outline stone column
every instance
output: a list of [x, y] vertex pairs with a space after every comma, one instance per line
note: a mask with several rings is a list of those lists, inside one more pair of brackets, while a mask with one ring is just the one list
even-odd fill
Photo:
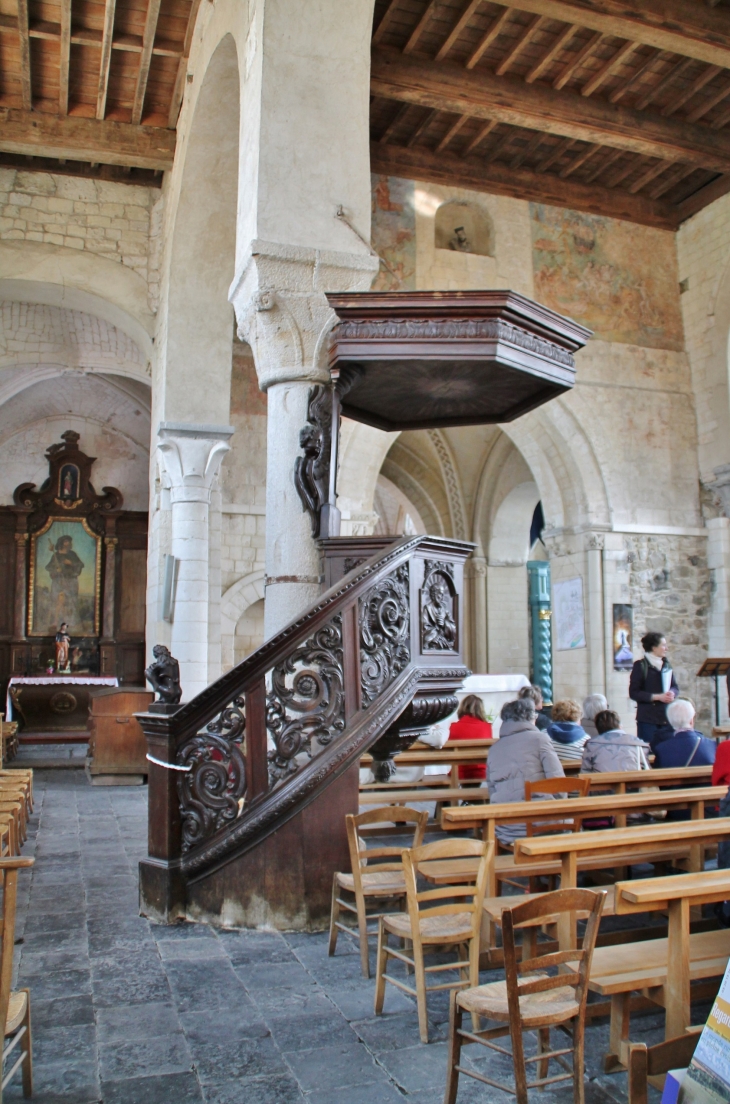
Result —
[[586, 537], [587, 570], [585, 603], [586, 609], [586, 633], [589, 649], [589, 685], [591, 693], [605, 693], [606, 689], [604, 605], [603, 554], [605, 539], [603, 533], [589, 533]]
[[471, 566], [473, 626], [473, 663], [475, 673], [488, 673], [488, 631], [487, 620], [488, 614], [486, 589], [487, 563], [480, 547], [475, 552], [467, 563]]
[[177, 580], [171, 634], [171, 651], [180, 664], [183, 700], [189, 700], [206, 687], [210, 680], [208, 658], [209, 608], [209, 511], [212, 490], [216, 483], [222, 461], [229, 448], [228, 441], [234, 432], [233, 427], [162, 422], [158, 431], [158, 450], [170, 481], [170, 497], [172, 516], [171, 553], [178, 561]]
[[376, 257], [361, 253], [344, 253], [258, 241], [232, 284], [230, 297], [236, 312], [240, 337], [251, 344], [261, 389], [268, 393], [266, 512], [266, 568], [265, 635], [269, 638], [298, 616], [321, 592], [320, 552], [313, 538], [309, 516], [304, 510], [294, 483], [295, 461], [301, 453], [300, 432], [307, 422], [309, 391], [315, 383], [328, 383], [327, 336], [336, 319], [325, 298], [324, 290], [367, 290], [379, 263]]

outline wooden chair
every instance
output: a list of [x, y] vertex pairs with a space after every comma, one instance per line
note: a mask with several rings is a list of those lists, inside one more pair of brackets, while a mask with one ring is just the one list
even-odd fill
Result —
[[22, 1068], [23, 1092], [25, 1097], [32, 1096], [32, 1049], [29, 989], [11, 991], [13, 965], [18, 869], [32, 867], [35, 860], [29, 857], [0, 858], [0, 879], [2, 883], [2, 917], [0, 921], [0, 1018], [5, 1025], [2, 1061], [5, 1072], [0, 1085], [0, 1104], [2, 1104], [2, 1093], [19, 1067]]
[[[370, 978], [368, 936], [377, 934], [377, 928], [368, 928], [368, 920], [378, 920], [382, 913], [383, 901], [405, 898], [406, 889], [401, 858], [403, 851], [401, 846], [368, 847], [359, 835], [360, 828], [377, 824], [394, 824], [394, 835], [400, 825], [410, 825], [413, 829], [413, 847], [421, 846], [428, 817], [428, 812], [405, 808], [386, 807], [345, 816], [352, 873], [335, 872], [333, 880], [329, 946], [329, 956], [335, 955], [339, 930], [359, 940], [363, 977]], [[340, 913], [343, 909], [357, 916], [357, 929], [341, 922]], [[367, 912], [368, 901], [381, 905], [379, 912]], [[340, 895], [342, 891], [354, 896], [354, 904]]]
[[[375, 1015], [382, 1014], [386, 982], [416, 997], [421, 1041], [428, 1043], [427, 992], [478, 984], [481, 921], [489, 868], [494, 856], [494, 843], [461, 839], [438, 841], [403, 853], [403, 865], [406, 887], [407, 914], [381, 915], [379, 922], [375, 1005]], [[475, 883], [429, 888], [419, 892], [417, 882], [420, 863], [436, 860], [460, 859], [464, 857], [478, 857], [479, 863]], [[395, 958], [414, 970], [416, 990], [387, 973], [388, 958]], [[447, 947], [457, 950], [457, 962], [425, 966], [424, 956]], [[426, 974], [459, 969], [460, 980], [426, 986]], [[387, 944], [390, 934], [412, 945], [412, 955]]]
[[[576, 794], [580, 797], [588, 797], [590, 789], [590, 779], [577, 777], [575, 778], [554, 778], [525, 782], [525, 801], [531, 801], [537, 795]], [[583, 820], [578, 817], [567, 818], [562, 815], [558, 821], [551, 822], [527, 820], [527, 836], [544, 835], [554, 832], [565, 831], [579, 831]], [[549, 807], [541, 815], [549, 811]]]
[[671, 1069], [685, 1068], [689, 1066], [700, 1037], [701, 1026], [690, 1033], [675, 1037], [650, 1047], [645, 1043], [628, 1043], [628, 1104], [648, 1104], [648, 1083], [658, 1089], [662, 1090], [666, 1073]]
[[[572, 889], [548, 893], [504, 911], [502, 916], [505, 969], [505, 980], [451, 994], [450, 1035], [447, 1082], [444, 1104], [455, 1104], [460, 1072], [517, 1097], [518, 1104], [528, 1104], [528, 1089], [572, 1079], [575, 1104], [584, 1104], [584, 1027], [590, 965], [605, 895], [588, 890]], [[511, 1053], [491, 1040], [510, 1034], [515, 1076], [515, 1085], [501, 1083], [459, 1064], [463, 1043], [477, 1043], [503, 1054]], [[581, 945], [553, 953], [538, 955], [536, 926], [554, 922], [564, 913], [588, 913], [588, 921]], [[476, 1017], [499, 1021], [508, 1026], [464, 1031], [461, 1026], [464, 1011]], [[572, 1036], [572, 1047], [550, 1050], [550, 1027], [560, 1027]], [[538, 1033], [537, 1056], [525, 1058], [522, 1031], [536, 1029]], [[518, 963], [515, 936], [516, 928], [524, 928], [522, 961]], [[526, 1063], [539, 1062], [537, 1080], [527, 1082]], [[549, 1077], [549, 1063], [552, 1058], [567, 1072]], [[572, 1071], [564, 1059], [573, 1051]], [[545, 971], [558, 966], [559, 972], [552, 977]]]

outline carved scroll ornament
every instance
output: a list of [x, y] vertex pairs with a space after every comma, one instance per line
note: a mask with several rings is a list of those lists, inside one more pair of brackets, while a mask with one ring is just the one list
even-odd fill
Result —
[[376, 699], [410, 661], [410, 626], [409, 567], [405, 564], [372, 588], [360, 601], [359, 615], [361, 660], [361, 680], [363, 704], [367, 705]]
[[275, 746], [268, 754], [270, 785], [296, 773], [301, 763], [299, 755], [311, 759], [318, 749], [327, 745], [345, 729], [342, 618], [339, 614], [296, 649], [285, 661], [274, 668], [271, 677], [271, 692], [267, 695], [266, 724]]
[[296, 459], [294, 479], [296, 488], [304, 508], [310, 516], [313, 537], [320, 537], [320, 511], [328, 500], [329, 490], [329, 472], [332, 430], [332, 389], [323, 385], [318, 384], [311, 388], [309, 394], [307, 423], [300, 432], [300, 445], [304, 454]]
[[243, 744], [245, 729], [244, 698], [238, 696], [203, 730], [185, 742], [178, 750], [177, 765], [191, 769], [179, 776], [178, 787], [182, 825], [182, 848], [185, 853], [207, 839], [226, 824], [236, 819], [242, 812], [246, 790], [245, 758]]

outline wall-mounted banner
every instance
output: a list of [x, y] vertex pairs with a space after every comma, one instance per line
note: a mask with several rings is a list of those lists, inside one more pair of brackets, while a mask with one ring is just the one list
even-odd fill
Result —
[[633, 663], [633, 654], [632, 650], [633, 638], [633, 606], [625, 604], [613, 604], [613, 645], [614, 669], [618, 671], [623, 670], [631, 670]]
[[582, 577], [555, 582], [553, 586], [553, 618], [555, 629], [555, 647], [557, 651], [578, 649], [586, 647]]

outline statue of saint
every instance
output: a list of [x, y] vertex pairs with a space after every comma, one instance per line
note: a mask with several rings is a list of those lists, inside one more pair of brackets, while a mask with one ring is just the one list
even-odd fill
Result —
[[453, 236], [449, 241], [449, 246], [451, 250], [466, 252], [470, 252], [470, 242], [468, 238], [464, 226], [455, 227]]
[[159, 644], [153, 647], [154, 662], [145, 671], [145, 677], [159, 696], [159, 702], [169, 705], [178, 705], [182, 694], [178, 661], [172, 657], [166, 646]]
[[49, 549], [51, 556], [46, 568], [51, 578], [50, 598], [51, 604], [51, 616], [58, 624], [66, 617], [70, 617], [73, 623], [78, 614], [79, 578], [84, 569], [84, 563], [73, 549], [73, 538], [69, 535], [63, 535], [56, 541], [55, 546], [49, 540]]
[[427, 649], [454, 650], [456, 642], [456, 624], [451, 612], [451, 598], [447, 584], [444, 579], [437, 575], [429, 589], [429, 600], [424, 604], [423, 615], [423, 647]]
[[66, 622], [62, 622], [55, 636], [56, 673], [68, 673], [70, 670], [70, 662], [69, 649], [71, 638], [67, 630], [67, 626]]

